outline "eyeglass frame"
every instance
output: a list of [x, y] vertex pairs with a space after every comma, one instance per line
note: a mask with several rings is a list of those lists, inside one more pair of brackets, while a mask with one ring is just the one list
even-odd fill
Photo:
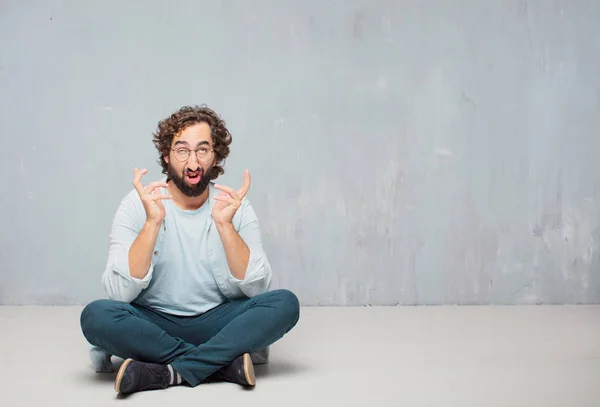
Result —
[[[175, 152], [175, 151], [180, 149], [184, 149], [188, 151], [188, 157], [182, 160], [178, 159], [176, 155], [175, 153], [175, 158], [180, 162], [184, 162], [188, 160], [190, 158], [192, 150], [195, 154], [196, 158], [199, 162], [207, 162], [212, 157], [214, 153], [214, 149], [207, 148], [206, 146], [201, 146], [196, 149], [191, 149], [188, 147], [183, 147], [171, 148], [171, 151]], [[201, 160], [198, 156], [198, 150], [202, 148], [206, 148], [211, 154], [208, 160]]]

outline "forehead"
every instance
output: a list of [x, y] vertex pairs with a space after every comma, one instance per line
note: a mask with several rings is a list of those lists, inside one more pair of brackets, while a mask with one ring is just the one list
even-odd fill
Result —
[[201, 142], [207, 142], [212, 145], [212, 141], [210, 127], [207, 123], [203, 122], [189, 126], [179, 133], [174, 136], [173, 140], [173, 144], [176, 143], [180, 144], [184, 143], [189, 145], [194, 146]]

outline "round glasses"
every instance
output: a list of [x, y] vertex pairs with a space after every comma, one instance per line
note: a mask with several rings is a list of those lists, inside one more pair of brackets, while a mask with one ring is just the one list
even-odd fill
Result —
[[196, 150], [192, 150], [188, 148], [182, 147], [177, 148], [173, 149], [175, 158], [179, 161], [185, 161], [189, 159], [191, 151], [195, 151], [197, 159], [202, 162], [209, 161], [212, 157], [214, 150], [207, 147], [200, 147]]

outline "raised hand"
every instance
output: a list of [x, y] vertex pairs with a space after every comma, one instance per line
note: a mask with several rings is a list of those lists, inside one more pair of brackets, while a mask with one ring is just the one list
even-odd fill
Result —
[[250, 174], [248, 170], [245, 170], [244, 175], [244, 182], [241, 188], [236, 191], [229, 187], [223, 185], [217, 184], [214, 185], [215, 188], [221, 191], [218, 195], [213, 198], [217, 201], [213, 207], [212, 212], [212, 216], [216, 223], [221, 224], [231, 223], [234, 216], [237, 210], [241, 205], [243, 199], [246, 195], [250, 187]]
[[165, 217], [165, 209], [162, 202], [163, 199], [169, 199], [173, 197], [169, 194], [162, 194], [156, 193], [157, 188], [161, 187], [168, 188], [167, 182], [153, 182], [144, 188], [141, 182], [142, 177], [147, 173], [147, 169], [138, 170], [136, 167], [134, 171], [133, 185], [140, 196], [145, 210], [146, 212], [147, 220], [160, 225]]

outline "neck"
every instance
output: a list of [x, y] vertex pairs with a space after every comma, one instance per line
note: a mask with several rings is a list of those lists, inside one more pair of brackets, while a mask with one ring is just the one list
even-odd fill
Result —
[[174, 184], [171, 180], [168, 183], [168, 188], [169, 192], [172, 196], [171, 201], [173, 201], [175, 205], [181, 209], [186, 210], [194, 210], [199, 208], [208, 200], [210, 184], [202, 194], [196, 197], [190, 197], [182, 193]]

